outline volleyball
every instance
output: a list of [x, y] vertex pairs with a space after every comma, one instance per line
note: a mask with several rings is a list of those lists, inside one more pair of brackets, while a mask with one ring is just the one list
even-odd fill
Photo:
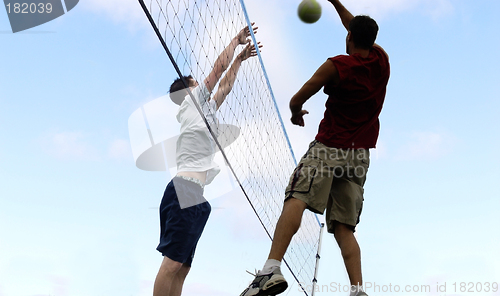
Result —
[[300, 19], [304, 22], [309, 24], [314, 23], [320, 19], [321, 15], [321, 7], [319, 3], [315, 0], [304, 0], [299, 4], [298, 11], [298, 15]]

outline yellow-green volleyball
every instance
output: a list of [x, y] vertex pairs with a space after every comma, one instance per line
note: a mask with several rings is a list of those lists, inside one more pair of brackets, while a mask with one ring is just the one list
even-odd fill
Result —
[[298, 15], [300, 19], [304, 22], [309, 24], [314, 23], [320, 19], [321, 15], [321, 7], [319, 3], [315, 0], [304, 0], [299, 4], [298, 11]]

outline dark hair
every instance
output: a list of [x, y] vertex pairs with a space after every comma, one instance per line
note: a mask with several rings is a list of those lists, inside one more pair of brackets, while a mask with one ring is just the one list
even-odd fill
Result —
[[[181, 92], [181, 90], [186, 89], [186, 88], [181, 78], [177, 78], [172, 84], [170, 87], [170, 97], [173, 102], [178, 105], [181, 105], [184, 99], [187, 94], [187, 92]], [[194, 79], [193, 78], [190, 74], [189, 76], [184, 76], [182, 77], [188, 85], [190, 84], [190, 80]]]
[[353, 39], [354, 45], [359, 48], [366, 49], [370, 49], [373, 45], [376, 39], [379, 28], [376, 22], [370, 16], [360, 15], [355, 17], [350, 21], [349, 26], [349, 30]]

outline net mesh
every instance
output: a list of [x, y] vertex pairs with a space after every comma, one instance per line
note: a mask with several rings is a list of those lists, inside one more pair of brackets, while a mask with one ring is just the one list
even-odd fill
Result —
[[[259, 219], [270, 239], [282, 209], [285, 188], [296, 165], [295, 159], [282, 123], [260, 55], [248, 59], [242, 63], [232, 90], [220, 108], [217, 115], [220, 123], [237, 126], [241, 130], [239, 135], [221, 135], [220, 133], [235, 133], [233, 129], [221, 130], [218, 138], [230, 138], [238, 136], [238, 140], [224, 149], [225, 157], [249, 202]], [[161, 0], [139, 0], [153, 27], [166, 47], [173, 65], [184, 75], [191, 75], [198, 81], [203, 81], [210, 72], [218, 56], [243, 27], [250, 25], [242, 0], [177, 0], [173, 1]], [[306, 210], [303, 217], [301, 227], [293, 239], [284, 258], [287, 265], [298, 283], [311, 283], [314, 277], [315, 262], [320, 226], [314, 214]], [[235, 57], [243, 47], [239, 46], [235, 53]], [[257, 41], [252, 33], [253, 43]]]

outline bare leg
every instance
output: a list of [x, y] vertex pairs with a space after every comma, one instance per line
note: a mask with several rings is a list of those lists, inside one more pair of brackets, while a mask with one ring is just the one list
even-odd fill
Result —
[[182, 292], [182, 289], [184, 281], [190, 269], [190, 267], [186, 265], [183, 264], [182, 266], [177, 273], [175, 277], [170, 290], [170, 295], [168, 296], [180, 296]]
[[341, 252], [350, 281], [351, 285], [362, 285], [361, 259], [360, 248], [354, 235], [354, 234], [350, 228], [344, 224], [335, 221], [335, 238], [341, 250]]
[[303, 201], [294, 198], [290, 198], [284, 203], [284, 207], [280, 217], [278, 221], [274, 235], [270, 252], [268, 259], [273, 259], [281, 261], [288, 247], [293, 236], [298, 230], [300, 226], [303, 213], [307, 206]]
[[153, 296], [172, 296], [171, 291], [176, 290], [174, 281], [176, 278], [177, 274], [183, 266], [183, 264], [179, 262], [172, 260], [165, 256], [164, 258], [154, 284]]

